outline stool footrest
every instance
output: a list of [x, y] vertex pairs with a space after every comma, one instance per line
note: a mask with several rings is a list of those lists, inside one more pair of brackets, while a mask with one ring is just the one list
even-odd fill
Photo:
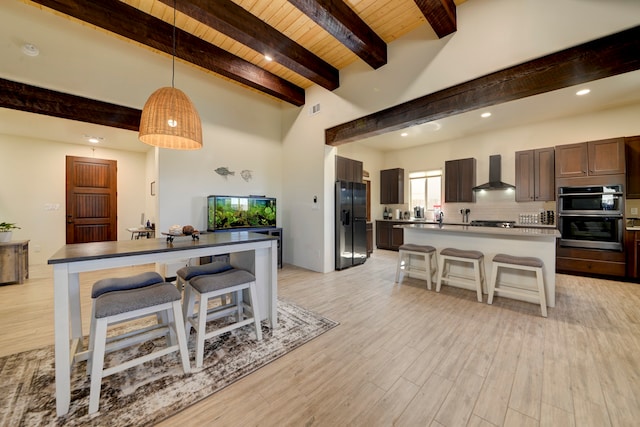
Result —
[[[443, 282], [450, 285], [453, 284], [463, 288], [476, 291], [477, 300], [481, 303], [483, 299], [482, 295], [485, 288], [484, 254], [482, 252], [473, 250], [462, 250], [454, 248], [445, 248], [440, 253], [441, 261], [438, 276], [436, 291], [439, 292]], [[467, 267], [471, 266], [473, 271], [473, 276], [461, 274], [457, 272], [451, 272], [451, 263], [466, 265]]]
[[[498, 254], [493, 259], [493, 265], [489, 289], [488, 304], [492, 304], [494, 295], [504, 296], [537, 304], [541, 306], [541, 313], [543, 317], [547, 317], [546, 291], [544, 287], [543, 264], [540, 259], [532, 257], [518, 257], [502, 254]], [[527, 275], [521, 274], [522, 278], [527, 277], [534, 279], [534, 284], [528, 285], [522, 282], [514, 283], [509, 283], [505, 281], [499, 282], [500, 271], [505, 270], [511, 271], [514, 275], [516, 271], [527, 272]]]

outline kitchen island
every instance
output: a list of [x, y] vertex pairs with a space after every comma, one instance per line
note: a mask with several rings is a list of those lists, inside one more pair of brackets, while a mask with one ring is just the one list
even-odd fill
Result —
[[70, 376], [76, 353], [82, 350], [83, 344], [80, 304], [80, 288], [79, 273], [128, 266], [162, 262], [182, 258], [196, 258], [224, 254], [230, 254], [231, 265], [250, 271], [255, 275], [262, 318], [268, 320], [273, 329], [277, 324], [277, 238], [257, 233], [242, 231], [243, 232], [203, 233], [197, 241], [188, 236], [167, 243], [164, 239], [146, 239], [70, 244], [65, 245], [47, 261], [53, 268], [54, 307], [56, 403], [58, 416], [68, 413], [71, 397]]
[[[403, 229], [404, 243], [410, 243], [434, 246], [439, 251], [445, 248], [450, 247], [466, 250], [474, 250], [481, 251], [484, 255], [484, 259], [487, 284], [491, 274], [492, 259], [496, 254], [501, 253], [517, 256], [539, 257], [544, 263], [544, 276], [547, 304], [550, 308], [555, 306], [555, 269], [556, 239], [560, 237], [560, 233], [554, 228], [527, 228], [523, 227], [511, 228], [489, 227], [478, 227], [462, 225], [445, 224], [441, 226], [437, 224], [408, 224], [395, 226]], [[505, 277], [509, 282], [518, 281], [517, 272], [510, 273]]]

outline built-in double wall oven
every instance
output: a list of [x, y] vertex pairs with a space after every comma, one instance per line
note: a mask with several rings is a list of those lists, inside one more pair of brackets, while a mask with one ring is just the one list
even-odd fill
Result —
[[622, 185], [610, 185], [606, 186], [582, 186], [560, 187], [558, 194], [558, 228], [561, 234], [559, 246], [622, 251], [623, 249], [624, 223], [624, 198]]

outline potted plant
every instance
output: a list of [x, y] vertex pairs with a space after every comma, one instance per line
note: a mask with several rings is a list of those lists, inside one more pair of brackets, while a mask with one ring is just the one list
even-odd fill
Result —
[[12, 232], [15, 229], [21, 229], [14, 223], [1, 222], [0, 225], [0, 242], [8, 242], [11, 240]]

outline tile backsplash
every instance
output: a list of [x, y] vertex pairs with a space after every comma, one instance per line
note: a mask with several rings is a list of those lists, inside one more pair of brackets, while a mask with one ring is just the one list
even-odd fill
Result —
[[[626, 199], [625, 202], [625, 216], [628, 218], [640, 218], [640, 199]], [[632, 214], [632, 209], [636, 210]]]

